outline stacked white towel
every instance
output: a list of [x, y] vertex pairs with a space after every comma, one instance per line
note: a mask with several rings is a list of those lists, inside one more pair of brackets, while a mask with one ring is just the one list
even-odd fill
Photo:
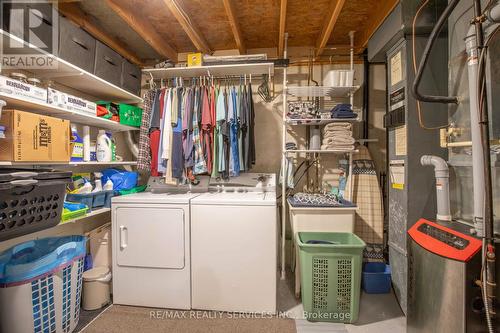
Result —
[[354, 149], [355, 138], [353, 138], [352, 127], [352, 123], [342, 122], [336, 122], [328, 124], [324, 127], [323, 133], [323, 137], [321, 150], [327, 150], [350, 151]]

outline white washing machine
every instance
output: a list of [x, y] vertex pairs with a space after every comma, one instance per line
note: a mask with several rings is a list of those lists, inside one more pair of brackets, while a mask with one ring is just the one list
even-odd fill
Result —
[[277, 256], [277, 221], [275, 175], [243, 174], [241, 177], [232, 178], [229, 182], [210, 184], [211, 192], [198, 196], [191, 201], [191, 258], [192, 280], [192, 309], [238, 312], [276, 312]]
[[122, 196], [114, 197], [112, 203], [112, 231], [113, 301], [116, 304], [164, 308], [191, 309], [190, 240], [190, 201], [198, 194], [155, 194], [147, 192]]

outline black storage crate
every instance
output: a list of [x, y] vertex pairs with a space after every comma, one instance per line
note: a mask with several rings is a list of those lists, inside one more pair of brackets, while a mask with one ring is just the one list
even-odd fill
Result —
[[71, 182], [71, 172], [64, 172], [45, 170], [39, 170], [35, 171], [27, 170], [21, 170], [5, 169], [0, 171], [0, 241], [2, 241], [38, 231], [57, 225], [61, 220], [66, 185]]

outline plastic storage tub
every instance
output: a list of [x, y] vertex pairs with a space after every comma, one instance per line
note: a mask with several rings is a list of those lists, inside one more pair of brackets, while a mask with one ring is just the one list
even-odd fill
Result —
[[299, 232], [297, 236], [297, 242], [299, 249], [301, 272], [302, 302], [306, 319], [312, 321], [318, 321], [352, 323], [358, 320], [361, 282], [362, 256], [365, 243], [353, 233]]
[[0, 254], [0, 332], [19, 333], [37, 332], [65, 333], [73, 331], [79, 320], [83, 270], [86, 238], [82, 236], [68, 236], [64, 237], [46, 238], [19, 244]]
[[66, 194], [66, 201], [83, 203], [89, 207], [89, 211], [91, 211], [95, 208], [111, 208], [111, 199], [114, 194], [113, 189], [108, 191], [102, 191], [93, 193], [83, 194]]
[[366, 293], [375, 294], [389, 293], [391, 289], [391, 270], [390, 266], [384, 263], [380, 262], [368, 262], [363, 265], [362, 282], [363, 289]]
[[42, 230], [57, 225], [61, 220], [66, 185], [71, 182], [71, 172], [59, 172], [47, 170], [31, 171], [15, 169], [0, 170], [0, 241], [1, 241]]
[[295, 233], [304, 231], [313, 232], [354, 232], [355, 215], [358, 208], [356, 206], [346, 207], [297, 207], [292, 205], [289, 198], [288, 200], [290, 219], [292, 226], [292, 231]]

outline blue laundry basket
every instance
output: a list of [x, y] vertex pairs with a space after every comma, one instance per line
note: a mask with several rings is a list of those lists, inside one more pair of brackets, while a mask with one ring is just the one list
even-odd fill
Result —
[[0, 332], [19, 333], [26, 333], [30, 332], [39, 333], [68, 333], [73, 331], [79, 321], [82, 279], [86, 249], [86, 236], [67, 236], [41, 239], [19, 244], [0, 254]]

